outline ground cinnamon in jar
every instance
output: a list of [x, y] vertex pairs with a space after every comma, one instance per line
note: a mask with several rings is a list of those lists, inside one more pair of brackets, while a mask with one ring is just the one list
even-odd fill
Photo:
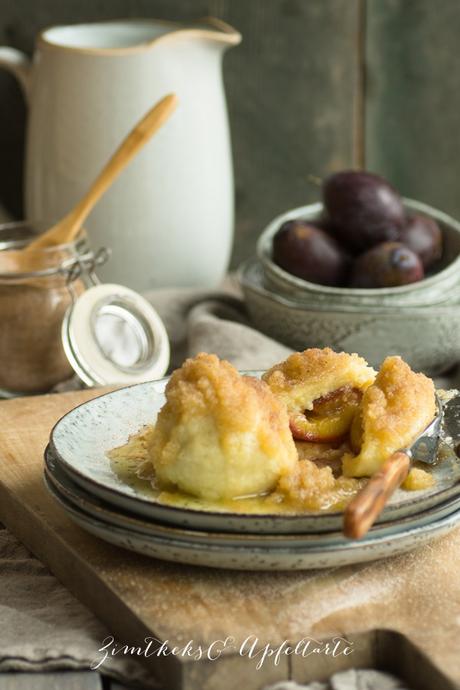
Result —
[[[71, 377], [73, 371], [65, 355], [61, 340], [61, 326], [65, 313], [72, 301], [66, 277], [60, 270], [63, 263], [76, 257], [81, 249], [81, 240], [62, 247], [40, 249], [32, 264], [23, 266], [19, 263], [15, 269], [10, 259], [12, 251], [17, 251], [18, 241], [7, 243], [7, 232], [0, 228], [0, 248], [6, 244], [7, 248], [0, 252], [0, 390], [9, 393], [41, 393], [49, 390], [55, 385]], [[23, 238], [30, 240], [33, 233], [26, 224], [15, 224], [14, 230], [16, 239], [22, 225]], [[84, 290], [82, 281], [77, 281], [73, 286], [77, 294]]]

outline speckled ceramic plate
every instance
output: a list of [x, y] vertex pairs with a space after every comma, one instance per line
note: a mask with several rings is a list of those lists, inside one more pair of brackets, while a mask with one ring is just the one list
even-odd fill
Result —
[[397, 534], [384, 537], [369, 537], [361, 541], [349, 541], [342, 539], [340, 543], [323, 544], [301, 543], [288, 543], [282, 538], [280, 545], [258, 546], [246, 540], [244, 544], [228, 544], [187, 542], [170, 536], [155, 536], [111, 524], [84, 512], [65, 498], [45, 476], [45, 481], [49, 490], [60, 503], [70, 517], [81, 527], [90, 533], [110, 543], [157, 559], [193, 565], [244, 570], [298, 570], [336, 567], [380, 559], [413, 550], [448, 532], [460, 524], [460, 510], [430, 524], [405, 530]]
[[[258, 514], [203, 509], [199, 502], [191, 499], [185, 508], [167, 505], [120, 480], [112, 470], [107, 455], [108, 450], [126, 443], [129, 436], [137, 432], [145, 425], [154, 423], [157, 413], [164, 403], [164, 390], [167, 379], [122, 389], [102, 396], [77, 407], [62, 418], [52, 430], [50, 445], [54, 458], [80, 487], [115, 507], [156, 521], [188, 528], [209, 531], [279, 534], [341, 531], [342, 513]], [[379, 519], [378, 523], [397, 520], [429, 509], [460, 494], [460, 461], [452, 455], [446, 458], [432, 469], [436, 482], [433, 488], [418, 492], [396, 491]], [[247, 372], [257, 376], [261, 372]]]
[[[221, 532], [207, 532], [158, 523], [112, 507], [97, 497], [87, 492], [70, 478], [54, 459], [49, 448], [45, 451], [45, 474], [47, 481], [53, 485], [54, 493], [88, 516], [122, 528], [139, 532], [151, 536], [172, 538], [179, 541], [206, 544], [212, 543], [236, 546], [273, 546], [288, 545], [319, 546], [325, 544], [344, 544], [343, 532], [322, 532], [318, 534], [280, 534], [276, 535]], [[430, 524], [436, 520], [443, 518], [460, 509], [460, 497], [457, 497], [420, 513], [399, 520], [374, 525], [363, 541], [370, 538], [390, 536], [405, 530]]]

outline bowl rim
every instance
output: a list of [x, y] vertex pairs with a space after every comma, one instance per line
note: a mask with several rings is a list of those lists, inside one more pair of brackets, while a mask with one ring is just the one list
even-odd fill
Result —
[[[262, 265], [266, 268], [281, 281], [302, 292], [313, 292], [335, 296], [359, 298], [360, 297], [378, 297], [402, 295], [434, 286], [456, 273], [460, 265], [460, 254], [444, 268], [440, 271], [419, 281], [402, 286], [385, 288], [367, 288], [335, 287], [314, 283], [292, 275], [274, 263], [271, 257], [271, 248], [273, 235], [277, 232], [281, 224], [289, 220], [300, 219], [323, 210], [324, 204], [321, 201], [294, 208], [277, 216], [266, 226], [257, 240], [256, 249], [257, 256]], [[460, 222], [447, 214], [427, 204], [402, 196], [404, 207], [409, 210], [420, 212], [449, 227], [460, 233]]]
[[257, 258], [253, 257], [245, 260], [239, 267], [236, 275], [242, 290], [249, 290], [257, 293], [261, 296], [271, 300], [286, 308], [306, 312], [326, 314], [330, 316], [348, 314], [371, 317], [399, 317], [403, 320], [409, 318], [432, 318], [434, 313], [436, 317], [445, 316], [450, 316], [459, 312], [459, 303], [448, 303], [444, 302], [431, 305], [414, 304], [404, 305], [396, 305], [388, 304], [381, 307], [376, 311], [375, 305], [367, 304], [357, 304], [321, 303], [317, 306], [313, 304], [304, 302], [291, 296], [277, 292], [266, 285], [259, 284], [251, 278], [251, 271], [260, 263]]

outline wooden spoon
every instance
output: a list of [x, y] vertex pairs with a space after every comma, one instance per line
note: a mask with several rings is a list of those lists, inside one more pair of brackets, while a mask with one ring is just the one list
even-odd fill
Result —
[[127, 136], [105, 166], [84, 197], [66, 216], [22, 250], [8, 251], [0, 254], [0, 271], [12, 270], [23, 272], [36, 268], [41, 252], [44, 248], [68, 244], [78, 235], [83, 223], [99, 199], [132, 159], [168, 119], [177, 106], [178, 100], [176, 94], [169, 94], [157, 103], [142, 119]]

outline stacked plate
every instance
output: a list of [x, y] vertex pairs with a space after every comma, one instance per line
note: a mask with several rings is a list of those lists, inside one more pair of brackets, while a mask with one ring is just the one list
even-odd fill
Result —
[[70, 517], [85, 530], [113, 544], [164, 560], [204, 566], [253, 570], [288, 570], [331, 567], [372, 560], [405, 552], [444, 534], [460, 523], [460, 463], [451, 452], [433, 470], [436, 482], [432, 489], [416, 492], [397, 491], [369, 534], [361, 541], [348, 541], [341, 533], [342, 513], [316, 513], [285, 515], [204, 510], [197, 501], [180, 507], [164, 504], [151, 493], [143, 491], [142, 482], [126, 484], [113, 472], [107, 452], [125, 443], [130, 436], [154, 421], [157, 413], [164, 403], [164, 390], [167, 379], [115, 391], [77, 407], [60, 420], [53, 430], [45, 456], [45, 481], [49, 490]]

